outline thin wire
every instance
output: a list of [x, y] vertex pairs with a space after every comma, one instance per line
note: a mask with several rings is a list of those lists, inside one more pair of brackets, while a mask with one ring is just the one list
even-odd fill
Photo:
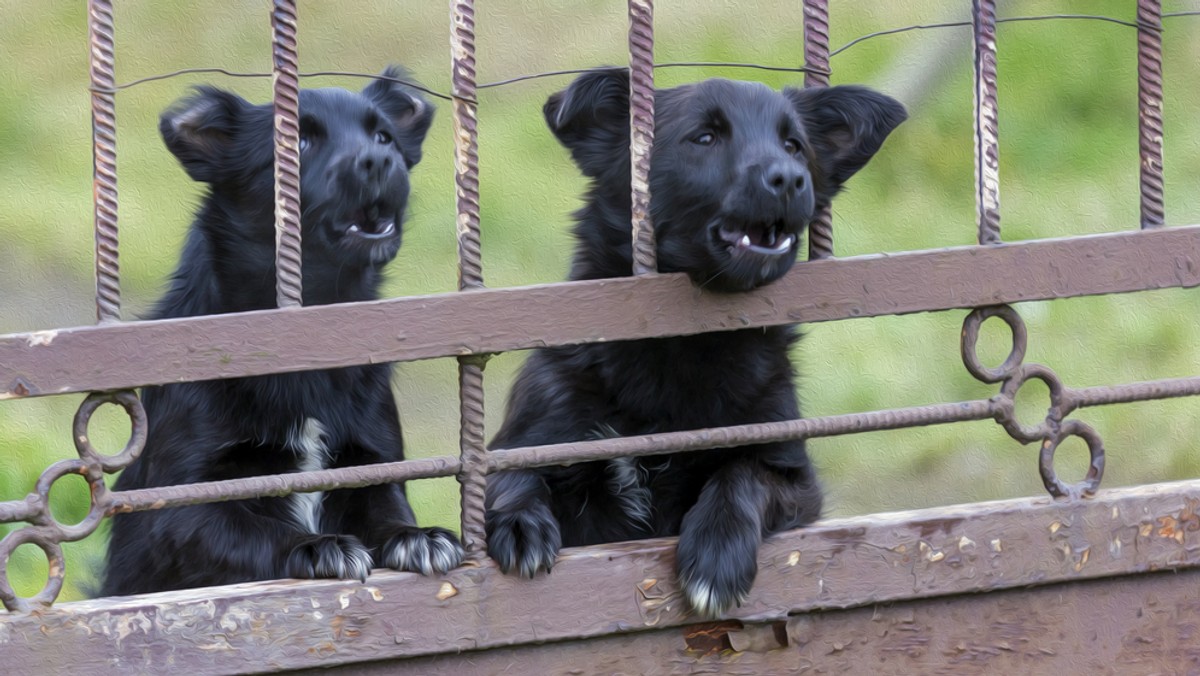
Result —
[[[237, 72], [215, 67], [184, 69], [146, 77], [109, 87], [89, 87], [90, 92], [113, 93], [143, 84], [190, 74], [220, 74], [236, 78], [270, 78], [272, 73], [259, 73]], [[724, 67], [800, 73], [808, 72], [828, 74], [824, 70], [801, 66], [779, 66], [763, 64], [728, 62], [668, 62], [655, 64], [655, 68], [697, 67], [706, 68]], [[1021, 22], [1048, 20], [1091, 20], [1107, 22], [1133, 28], [1161, 31], [1161, 28], [1100, 15], [1072, 14], [1055, 14], [999, 18], [996, 23]], [[865, 41], [878, 37], [920, 30], [972, 26], [970, 20], [913, 25], [869, 33], [858, 37], [830, 52], [831, 58]], [[396, 82], [443, 100], [452, 101], [455, 97], [434, 90], [412, 81], [373, 74], [344, 71], [318, 71], [298, 74], [300, 78], [335, 76], [366, 78]], [[591, 72], [591, 67], [550, 71], [524, 75], [477, 85], [477, 89], [493, 88], [530, 80]], [[1160, 15], [1165, 19], [1200, 15], [1200, 10], [1164, 13]]]
[[[1133, 28], [1144, 28], [1161, 32], [1161, 28], [1099, 15], [1069, 14], [1047, 15], [998, 18], [995, 23], [1036, 21], [1037, 20], [1090, 20], [1103, 21]], [[964, 27], [973, 25], [971, 21], [958, 21], [932, 24], [918, 24], [894, 29], [890, 29], [867, 34], [854, 39], [831, 52], [830, 57], [837, 55], [851, 47], [871, 38], [907, 32], [917, 30], [952, 27]], [[1200, 15], [1200, 11], [1186, 11], [1184, 12], [1164, 13], [1162, 17], [1187, 16]]]

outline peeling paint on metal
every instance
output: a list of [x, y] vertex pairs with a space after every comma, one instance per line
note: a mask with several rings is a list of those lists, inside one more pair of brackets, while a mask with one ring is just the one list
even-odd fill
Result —
[[27, 338], [27, 343], [29, 347], [33, 347], [50, 346], [58, 334], [58, 330], [48, 330], [30, 333]]

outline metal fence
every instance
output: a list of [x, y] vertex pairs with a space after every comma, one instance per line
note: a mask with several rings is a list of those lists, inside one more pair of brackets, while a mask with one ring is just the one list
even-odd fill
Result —
[[[992, 418], [1020, 443], [1041, 443], [1039, 471], [1053, 497], [1074, 501], [1095, 493], [1103, 475], [1105, 447], [1096, 430], [1070, 414], [1082, 407], [1200, 394], [1200, 376], [1079, 389], [1068, 387], [1046, 366], [1025, 362], [1026, 330], [1012, 302], [1200, 285], [1200, 226], [1163, 228], [1161, 31], [1163, 15], [1158, 0], [1139, 0], [1135, 24], [1138, 50], [1141, 231], [1006, 244], [1001, 239], [996, 86], [996, 17], [994, 0], [974, 0], [972, 16], [975, 74], [975, 170], [978, 246], [836, 260], [828, 210], [810, 226], [809, 262], [767, 288], [739, 296], [695, 294], [684, 275], [656, 273], [648, 178], [654, 126], [654, 67], [653, 50], [653, 2], [629, 0], [633, 277], [510, 289], [485, 289], [481, 267], [474, 2], [451, 1], [452, 100], [454, 119], [460, 293], [320, 307], [300, 307], [300, 260], [297, 19], [295, 1], [275, 0], [272, 15], [274, 64], [277, 309], [241, 314], [130, 323], [120, 321], [115, 130], [112, 1], [88, 0], [95, 189], [96, 297], [98, 325], [0, 336], [0, 399], [91, 392], [75, 417], [73, 435], [79, 457], [49, 466], [26, 498], [0, 503], [0, 522], [29, 522], [0, 541], [0, 599], [11, 612], [49, 607], [61, 589], [65, 569], [60, 543], [83, 539], [111, 514], [201, 503], [455, 475], [462, 484], [462, 536], [470, 560], [484, 558], [483, 497], [487, 474], [514, 468], [666, 453]], [[483, 373], [490, 354], [535, 347], [665, 336], [955, 308], [973, 308], [962, 329], [962, 359], [973, 377], [1000, 387], [990, 399], [731, 427], [485, 451]], [[125, 491], [108, 490], [103, 477], [133, 461], [146, 439], [146, 417], [133, 388], [146, 385], [452, 356], [458, 358], [461, 416], [459, 454], [377, 465]], [[827, 86], [830, 72], [829, 17], [825, 0], [804, 0], [804, 65], [806, 86]], [[101, 455], [88, 441], [88, 420], [102, 403], [118, 404], [128, 412], [133, 432], [125, 450], [114, 456]], [[6, 566], [15, 547], [25, 544], [40, 546], [50, 563], [48, 584], [33, 598], [19, 598], [8, 583]], [[91, 509], [81, 523], [66, 526], [50, 515], [48, 495], [54, 482], [73, 473], [85, 477], [91, 489]], [[984, 366], [975, 350], [981, 324], [994, 316], [1012, 328], [1011, 352], [999, 367]], [[1091, 460], [1087, 476], [1077, 484], [1065, 483], [1054, 470], [1054, 451], [1070, 436], [1086, 441]], [[1013, 412], [1017, 392], [1031, 379], [1045, 383], [1052, 403], [1044, 419], [1033, 426], [1020, 423]], [[317, 327], [354, 327], [361, 339], [350, 345]], [[394, 340], [400, 325], [406, 340]], [[845, 289], [870, 289], [856, 296]]]

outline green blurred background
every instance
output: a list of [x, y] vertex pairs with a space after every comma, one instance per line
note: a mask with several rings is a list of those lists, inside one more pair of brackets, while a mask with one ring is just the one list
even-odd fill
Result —
[[[85, 3], [74, 0], [0, 0], [0, 249], [0, 334], [93, 322], [90, 141]], [[1136, 31], [1106, 22], [1057, 20], [999, 26], [1002, 237], [1007, 241], [1130, 230], [1138, 224]], [[834, 206], [837, 255], [847, 256], [963, 245], [974, 242], [970, 28], [944, 28], [876, 38], [853, 48], [833, 60], [834, 83], [866, 83], [904, 100], [911, 116]], [[567, 225], [584, 183], [541, 123], [540, 103], [570, 79], [560, 76], [481, 91], [479, 113], [485, 281], [496, 288], [561, 280], [571, 246]], [[810, 445], [829, 495], [829, 515], [843, 515], [1041, 494], [1034, 447], [1019, 446], [991, 421], [815, 440]], [[996, 389], [976, 382], [961, 365], [957, 343], [964, 311], [810, 325], [796, 353], [806, 414], [814, 416], [987, 397]], [[1031, 335], [1028, 360], [1048, 364], [1072, 387], [1198, 374], [1200, 293], [1174, 290], [1019, 305]], [[132, 320], [145, 312], [164, 287], [200, 193], [162, 146], [156, 131], [157, 114], [195, 83], [214, 82], [259, 102], [269, 100], [269, 80], [190, 75], [131, 88], [117, 95], [123, 317]], [[270, 69], [268, 2], [128, 0], [116, 3], [117, 82], [193, 66], [264, 72]], [[449, 91], [448, 2], [363, 2], [300, 2], [300, 68], [376, 72], [389, 62], [404, 62], [426, 86]], [[533, 72], [626, 62], [625, 3], [618, 0], [481, 2], [477, 15], [479, 80], [487, 82]], [[656, 59], [797, 65], [803, 60], [800, 3], [794, 0], [658, 2]], [[435, 293], [455, 290], [453, 162], [449, 107], [443, 102], [416, 174], [404, 248], [390, 269], [388, 296]], [[1196, 401], [1180, 400], [1082, 410], [1074, 415], [1096, 426], [1108, 448], [1106, 487], [1198, 476]], [[1166, 212], [1169, 225], [1200, 223], [1200, 17], [1167, 18], [1164, 31]], [[22, 498], [48, 463], [74, 456], [69, 429], [80, 395], [0, 403], [0, 501]], [[396, 382], [411, 456], [456, 453], [458, 412], [452, 359], [398, 365]], [[905, 25], [969, 19], [970, 3], [927, 0], [875, 3], [832, 1], [832, 47], [866, 33]], [[456, 484], [445, 479], [410, 483], [410, 493], [422, 523], [457, 527]], [[1000, 16], [1079, 12], [1134, 19], [1133, 1], [1000, 2]], [[104, 532], [68, 546], [67, 599], [81, 598], [95, 582], [103, 551]], [[761, 80], [773, 86], [800, 83], [799, 74], [720, 68], [659, 69], [660, 87], [713, 76]], [[519, 353], [494, 358], [487, 371], [489, 435], [495, 431]], [[34, 593], [46, 579], [44, 556], [24, 545], [9, 564], [14, 586], [22, 594]], [[51, 498], [57, 518], [74, 523], [86, 514], [86, 485], [74, 476], [57, 484]], [[116, 450], [129, 429], [119, 413], [101, 410], [94, 435]], [[1063, 474], [1077, 478], [1086, 466], [1082, 443], [1071, 442], [1059, 456]], [[1023, 420], [1037, 419], [1048, 403], [1036, 382], [1018, 401]], [[984, 351], [998, 362], [1006, 350], [1007, 332], [987, 324]], [[321, 78], [306, 85], [363, 87], [361, 79]], [[1164, 2], [1164, 11], [1198, 10], [1198, 3]]]

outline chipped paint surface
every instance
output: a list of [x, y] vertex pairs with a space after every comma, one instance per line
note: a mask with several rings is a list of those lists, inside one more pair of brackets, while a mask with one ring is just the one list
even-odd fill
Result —
[[435, 596], [440, 602], [458, 595], [458, 590], [449, 582], [443, 582], [439, 588], [439, 590]]
[[58, 330], [48, 330], [46, 331], [39, 331], [28, 334], [27, 339], [27, 345], [30, 347], [50, 346], [58, 335]]

